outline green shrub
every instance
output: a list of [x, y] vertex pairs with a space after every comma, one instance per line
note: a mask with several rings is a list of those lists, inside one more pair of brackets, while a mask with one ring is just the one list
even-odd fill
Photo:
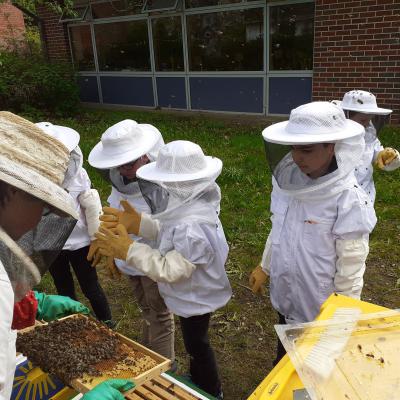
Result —
[[14, 52], [0, 52], [0, 108], [11, 110], [15, 112], [21, 112], [34, 109], [45, 111], [61, 115], [66, 115], [76, 112], [79, 104], [79, 90], [76, 81], [76, 75], [71, 66], [65, 63], [49, 63], [39, 56], [33, 55], [28, 56]]

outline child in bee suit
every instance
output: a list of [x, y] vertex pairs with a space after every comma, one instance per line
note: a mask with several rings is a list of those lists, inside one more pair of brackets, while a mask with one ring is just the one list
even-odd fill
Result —
[[[164, 144], [160, 131], [150, 124], [139, 124], [132, 120], [124, 120], [108, 128], [103, 134], [100, 141], [92, 150], [89, 155], [89, 163], [100, 171], [107, 181], [111, 183], [111, 193], [107, 201], [112, 208], [105, 207], [105, 211], [115, 209], [118, 214], [124, 210], [128, 212], [133, 207], [141, 212], [150, 213], [151, 211], [140, 191], [136, 175], [137, 169], [143, 165], [155, 160], [159, 149]], [[115, 264], [121, 272], [129, 276], [129, 280], [142, 313], [143, 320], [142, 337], [142, 343], [156, 352], [174, 361], [174, 323], [173, 314], [169, 311], [160, 295], [157, 283], [132, 265], [127, 266], [125, 260], [115, 259]], [[132, 240], [143, 242], [143, 238], [132, 234]]]
[[390, 147], [384, 148], [379, 140], [378, 135], [380, 130], [393, 110], [382, 108], [377, 106], [376, 97], [370, 92], [359, 90], [354, 90], [345, 93], [342, 101], [340, 105], [348, 118], [359, 123], [364, 126], [365, 130], [364, 138], [365, 140], [365, 151], [360, 161], [355, 168], [355, 175], [359, 184], [367, 193], [373, 202], [375, 201], [376, 193], [373, 177], [373, 164], [385, 171], [392, 171], [400, 167], [400, 155], [398, 151]]
[[94, 235], [97, 231], [100, 223], [99, 218], [101, 211], [101, 204], [99, 195], [96, 189], [91, 189], [91, 182], [86, 171], [82, 166], [83, 162], [83, 156], [79, 146], [80, 136], [75, 130], [62, 126], [54, 125], [48, 122], [42, 122], [35, 124], [47, 134], [58, 140], [66, 146], [70, 152], [69, 166], [62, 185], [69, 193], [73, 199], [77, 211], [79, 215], [79, 219], [63, 249], [50, 267], [49, 271], [53, 278], [58, 294], [69, 297], [76, 300], [76, 295], [74, 282], [70, 267], [72, 266], [83, 293], [90, 302], [96, 317], [111, 327], [116, 324], [112, 321], [110, 306], [98, 279], [97, 273], [87, 260], [90, 243], [95, 239]]
[[[224, 267], [228, 253], [228, 247], [218, 215], [221, 196], [219, 186], [214, 182], [221, 172], [222, 163], [219, 159], [205, 156], [202, 150], [197, 144], [187, 141], [174, 141], [161, 148], [157, 160], [140, 168], [137, 173], [142, 194], [148, 202], [153, 212], [152, 216], [137, 212], [130, 227], [121, 217], [107, 224], [108, 228], [120, 222], [113, 231], [100, 227], [99, 239], [102, 252], [118, 254], [118, 258], [126, 259], [127, 265], [133, 265], [158, 283], [160, 292], [170, 310], [180, 318], [185, 347], [190, 356], [190, 372], [193, 383], [212, 395], [222, 399], [222, 391], [215, 358], [208, 336], [209, 321], [212, 313], [226, 304], [231, 296], [231, 289]], [[131, 240], [127, 234], [125, 225], [137, 231], [141, 236], [156, 240], [155, 248]]]
[[[279, 314], [280, 323], [310, 322], [316, 317], [323, 302], [334, 292], [360, 299], [366, 260], [369, 250], [369, 234], [375, 226], [376, 218], [371, 200], [359, 186], [354, 175], [354, 169], [364, 153], [363, 126], [346, 118], [340, 107], [328, 102], [316, 102], [303, 105], [291, 111], [289, 121], [278, 123], [264, 129], [263, 134], [267, 158], [273, 174], [273, 189], [271, 197], [272, 228], [265, 247], [261, 265], [254, 270], [250, 277], [250, 284], [255, 292], [262, 286], [268, 274], [270, 278], [270, 296], [272, 304]], [[276, 362], [285, 354], [282, 346], [279, 342]]]
[[[37, 284], [50, 265], [44, 261], [53, 253], [60, 251], [76, 223], [78, 215], [70, 195], [61, 187], [69, 161], [69, 151], [64, 145], [42, 131], [32, 123], [9, 112], [0, 112], [0, 201], [0, 400], [10, 400], [16, 361], [16, 332], [11, 327], [13, 316], [14, 303], [19, 301]], [[97, 387], [97, 392], [110, 393], [109, 399], [118, 399], [114, 387], [134, 386], [129, 380], [113, 384], [114, 388]], [[72, 304], [71, 312], [84, 311], [84, 307], [79, 307], [77, 302], [62, 300], [62, 296], [54, 296], [58, 298], [56, 308], [65, 310]], [[41, 295], [39, 301], [39, 308], [43, 311], [55, 311], [51, 303], [51, 296]], [[34, 256], [35, 264], [27, 254]], [[31, 251], [26, 253], [22, 249]]]

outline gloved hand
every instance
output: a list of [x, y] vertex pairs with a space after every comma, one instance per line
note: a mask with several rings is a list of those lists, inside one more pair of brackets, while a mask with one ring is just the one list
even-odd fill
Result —
[[79, 302], [72, 299], [66, 296], [52, 295], [48, 295], [35, 291], [34, 293], [36, 298], [38, 302], [38, 306], [36, 318], [44, 320], [47, 322], [76, 313], [89, 314], [90, 310], [85, 306]]
[[38, 306], [38, 302], [33, 291], [29, 291], [25, 296], [25, 297], [18, 302], [14, 304], [14, 309], [12, 325], [12, 329], [17, 330], [23, 329], [30, 326], [34, 326], [37, 313]]
[[88, 392], [83, 395], [82, 400], [124, 400], [124, 397], [120, 391], [124, 392], [129, 390], [135, 387], [135, 383], [129, 380], [123, 379], [110, 379], [101, 383], [94, 388]]
[[388, 165], [395, 159], [398, 157], [398, 153], [395, 149], [391, 148], [388, 147], [378, 153], [377, 158], [375, 163], [378, 168], [383, 169]]
[[104, 265], [108, 270], [109, 274], [112, 279], [121, 277], [121, 274], [119, 270], [116, 266], [114, 261], [114, 257], [112, 255], [108, 256], [101, 254], [100, 249], [99, 241], [96, 239], [91, 242], [88, 253], [87, 258], [88, 261], [92, 261], [91, 265], [94, 267], [100, 266], [99, 267]]
[[133, 234], [138, 235], [140, 227], [141, 219], [141, 214], [136, 211], [126, 200], [122, 200], [120, 203], [125, 211], [123, 211], [110, 207], [103, 207], [103, 215], [99, 218], [102, 222], [101, 226], [108, 228], [115, 228], [118, 224], [122, 224], [126, 228], [127, 232]]
[[258, 265], [251, 273], [249, 279], [249, 284], [254, 294], [261, 294], [261, 295], [265, 293], [265, 290], [264, 285], [267, 279], [267, 275], [262, 269], [261, 265]]
[[99, 253], [106, 256], [111, 256], [122, 260], [126, 260], [129, 248], [134, 242], [129, 236], [127, 231], [124, 225], [118, 223], [117, 227], [111, 230], [104, 227], [99, 227], [99, 232], [95, 234], [98, 241]]

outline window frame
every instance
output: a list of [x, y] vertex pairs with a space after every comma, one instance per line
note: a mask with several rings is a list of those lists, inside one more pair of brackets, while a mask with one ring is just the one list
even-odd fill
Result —
[[73, 7], [72, 11], [76, 10], [77, 9], [84, 9], [82, 16], [77, 16], [75, 17], [69, 16], [66, 18], [64, 18], [64, 14], [65, 12], [64, 10], [61, 16], [60, 15], [59, 23], [81, 22], [85, 21], [89, 8], [89, 4], [87, 5]]
[[[276, 77], [313, 77], [313, 70], [270, 70], [269, 55], [270, 48], [269, 33], [269, 11], [271, 6], [287, 5], [301, 3], [315, 3], [315, 0], [280, 0], [276, 1], [260, 0], [248, 1], [242, 0], [242, 2], [222, 5], [193, 8], [186, 8], [185, 1], [182, 1], [182, 7], [177, 10], [166, 11], [162, 13], [141, 13], [122, 16], [93, 19], [81, 22], [71, 21], [68, 25], [90, 24], [95, 66], [95, 71], [77, 71], [81, 76], [96, 76], [97, 78], [100, 103], [102, 103], [102, 95], [100, 77], [110, 75], [124, 77], [136, 76], [141, 77], [150, 76], [153, 80], [153, 86], [155, 106], [158, 106], [156, 77], [181, 77], [185, 78], [187, 110], [191, 110], [190, 78], [203, 77], [260, 77], [264, 79], [264, 111], [263, 115], [278, 115], [269, 113], [269, 78]], [[264, 67], [262, 71], [209, 71], [197, 72], [189, 70], [189, 58], [186, 19], [187, 15], [251, 8], [264, 8], [264, 43], [263, 50], [264, 54], [263, 61]], [[145, 72], [141, 71], [100, 71], [98, 65], [98, 57], [95, 40], [94, 25], [109, 22], [120, 22], [147, 19], [149, 45], [151, 69]], [[157, 71], [155, 67], [152, 28], [152, 19], [165, 17], [168, 16], [181, 16], [184, 65], [184, 71]], [[69, 40], [71, 55], [73, 60], [71, 42]], [[100, 0], [95, 3], [102, 3], [108, 0]]]

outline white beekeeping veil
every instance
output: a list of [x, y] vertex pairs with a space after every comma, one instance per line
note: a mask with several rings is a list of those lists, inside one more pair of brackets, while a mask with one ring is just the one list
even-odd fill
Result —
[[92, 150], [89, 155], [89, 164], [98, 170], [104, 178], [108, 181], [120, 192], [129, 195], [141, 194], [137, 180], [127, 182], [119, 172], [118, 167], [125, 164], [133, 163], [146, 155], [150, 161], [154, 161], [157, 157], [159, 149], [164, 145], [164, 141], [160, 132], [157, 128], [149, 124], [139, 124], [135, 121], [131, 120], [123, 120], [108, 128], [103, 134], [100, 141]]
[[[42, 274], [47, 270], [54, 258], [63, 247], [75, 224], [78, 217], [72, 199], [62, 186], [69, 159], [69, 151], [62, 143], [48, 135], [28, 121], [9, 112], [0, 112], [0, 181], [19, 189], [41, 200], [47, 204], [47, 209], [37, 227], [26, 234], [16, 242], [9, 237], [5, 231], [1, 228], [0, 241], [0, 258], [8, 274], [14, 289], [15, 297], [17, 301], [25, 295], [28, 290], [38, 283]], [[27, 257], [34, 259], [35, 263]]]
[[383, 126], [389, 123], [392, 110], [384, 108], [378, 107], [375, 95], [367, 91], [359, 90], [353, 90], [344, 94], [342, 101], [338, 103], [345, 112], [347, 118], [349, 118], [349, 112], [354, 112], [371, 115], [371, 122], [366, 128], [366, 133], [371, 137], [376, 137], [379, 133]]
[[205, 156], [200, 146], [189, 141], [172, 141], [160, 149], [157, 160], [140, 168], [137, 173], [142, 194], [153, 213], [153, 217], [164, 222], [182, 219], [215, 223], [218, 217], [219, 205], [221, 197], [219, 188], [215, 181], [222, 169], [222, 161], [215, 157]]
[[[291, 111], [289, 121], [281, 122], [270, 126], [264, 129], [263, 135], [267, 159], [269, 163], [274, 177], [279, 188], [288, 194], [304, 198], [319, 198], [330, 197], [333, 193], [341, 191], [347, 183], [345, 178], [352, 172], [363, 154], [365, 144], [363, 138], [364, 128], [359, 124], [346, 118], [341, 108], [330, 102], [313, 102], [301, 106]], [[316, 179], [312, 179], [302, 172], [293, 160], [292, 153], [292, 146], [316, 144], [333, 143], [334, 147], [335, 167], [325, 175]]]

